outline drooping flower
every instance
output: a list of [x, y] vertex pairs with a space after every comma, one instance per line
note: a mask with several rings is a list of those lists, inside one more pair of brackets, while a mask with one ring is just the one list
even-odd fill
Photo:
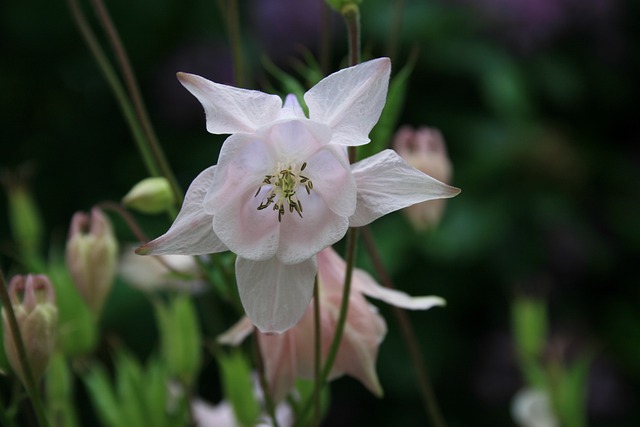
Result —
[[74, 283], [79, 293], [96, 318], [99, 317], [107, 297], [112, 287], [116, 270], [118, 245], [109, 218], [98, 208], [92, 208], [90, 215], [83, 212], [76, 212], [72, 218], [66, 249], [66, 263]]
[[[393, 149], [411, 166], [445, 183], [450, 182], [452, 169], [444, 140], [440, 131], [434, 128], [422, 127], [416, 130], [408, 126], [403, 126], [394, 134]], [[408, 206], [403, 211], [415, 229], [422, 231], [437, 226], [443, 213], [445, 205], [445, 199], [436, 199]]]
[[[8, 292], [18, 327], [25, 349], [27, 359], [35, 381], [39, 382], [46, 369], [55, 346], [55, 339], [58, 317], [58, 311], [55, 301], [55, 294], [54, 289], [48, 277], [44, 275], [29, 275], [24, 276], [18, 275], [10, 279]], [[9, 325], [9, 319], [4, 307], [2, 311], [3, 338], [4, 348], [10, 365], [21, 381], [25, 383], [25, 373], [23, 369], [13, 332]], [[19, 293], [23, 295], [22, 299], [19, 298]]]
[[[374, 306], [367, 302], [365, 295], [399, 307], [415, 310], [423, 310], [446, 304], [442, 298], [432, 296], [412, 297], [402, 292], [382, 287], [365, 271], [356, 268], [353, 273], [349, 304], [344, 332], [335, 362], [329, 375], [330, 380], [346, 374], [357, 379], [377, 397], [383, 394], [375, 369], [378, 348], [387, 332], [386, 323]], [[282, 334], [270, 335], [259, 333], [258, 337], [266, 375], [272, 396], [277, 401], [283, 399], [292, 388], [297, 378], [313, 379], [314, 365], [314, 306], [312, 301], [298, 324]], [[318, 283], [320, 295], [320, 323], [322, 364], [326, 360], [336, 329], [343, 292], [346, 262], [330, 247], [318, 253]], [[222, 344], [237, 345], [254, 330], [248, 319], [244, 318], [218, 339]]]
[[172, 254], [195, 255], [231, 250], [237, 254], [236, 275], [241, 301], [249, 318], [261, 331], [280, 333], [294, 325], [301, 317], [311, 299], [315, 274], [317, 270], [316, 253], [343, 238], [349, 226], [363, 226], [388, 213], [425, 200], [455, 196], [460, 190], [444, 184], [411, 167], [392, 150], [386, 150], [353, 165], [349, 164], [346, 147], [369, 143], [368, 134], [380, 116], [385, 100], [390, 72], [390, 61], [385, 57], [338, 71], [322, 80], [303, 96], [310, 113], [308, 119], [295, 96], [289, 95], [283, 104], [279, 96], [217, 84], [197, 76], [179, 73], [180, 82], [203, 103], [207, 118], [207, 131], [217, 134], [230, 133], [220, 152], [218, 163], [199, 174], [188, 189], [181, 211], [168, 232], [138, 249], [139, 254]]

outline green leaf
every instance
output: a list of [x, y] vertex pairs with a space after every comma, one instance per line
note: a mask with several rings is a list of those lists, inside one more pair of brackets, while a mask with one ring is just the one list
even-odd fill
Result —
[[221, 354], [218, 359], [222, 375], [222, 383], [225, 397], [231, 402], [236, 418], [241, 425], [245, 427], [253, 427], [260, 413], [260, 408], [254, 393], [250, 366], [243, 354], [239, 351], [233, 351], [227, 355]]
[[90, 397], [101, 421], [105, 425], [109, 427], [118, 427], [130, 425], [122, 412], [120, 406], [106, 372], [102, 366], [94, 365], [88, 373], [84, 375], [83, 380], [89, 392]]
[[536, 360], [547, 340], [547, 317], [546, 304], [541, 299], [517, 297], [512, 304], [512, 328], [517, 350], [519, 355], [522, 360]]

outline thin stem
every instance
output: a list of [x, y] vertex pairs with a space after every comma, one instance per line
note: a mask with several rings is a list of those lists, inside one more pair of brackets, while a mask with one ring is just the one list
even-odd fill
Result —
[[238, 9], [237, 0], [229, 0], [228, 5], [227, 16], [229, 25], [228, 26], [229, 37], [232, 50], [232, 54], [234, 66], [235, 82], [235, 86], [243, 87], [244, 83], [244, 68], [242, 52], [242, 47], [240, 33], [240, 27]]
[[341, 12], [346, 24], [348, 33], [349, 51], [349, 66], [353, 66], [359, 64], [361, 60], [360, 31], [360, 14], [358, 5], [353, 3], [349, 3], [342, 8]]
[[387, 48], [387, 56], [393, 59], [395, 57], [402, 26], [402, 22], [404, 10], [404, 0], [395, 0], [393, 6], [392, 20], [390, 34], [388, 43]]
[[[399, 325], [412, 362], [416, 371], [419, 387], [423, 401], [424, 408], [434, 427], [445, 427], [445, 423], [440, 410], [432, 388], [423, 356], [419, 347], [413, 327], [405, 312], [400, 308], [393, 306], [393, 313]], [[372, 234], [368, 227], [363, 227], [362, 232], [363, 241], [366, 249], [373, 263], [378, 277], [383, 285], [391, 289], [395, 288], [391, 279], [387, 273], [376, 247]]]
[[324, 0], [321, 4], [321, 28], [319, 44], [319, 59], [321, 71], [326, 76], [329, 72], [329, 65], [331, 54], [331, 15], [332, 11]]
[[75, 22], [89, 48], [110, 86], [120, 107], [142, 157], [148, 172], [152, 176], [161, 176], [160, 168], [158, 167], [145, 139], [144, 133], [137, 119], [132, 106], [122, 85], [101, 48], [86, 19], [76, 0], [67, 0], [68, 6]]
[[169, 181], [177, 203], [182, 200], [183, 196], [182, 192], [168, 163], [159, 142], [150, 120], [140, 92], [139, 87], [125, 49], [113, 22], [105, 5], [103, 0], [93, 0], [92, 3], [95, 11], [106, 33], [119, 64], [121, 73], [130, 95], [135, 111], [144, 131], [149, 150], [153, 155], [156, 162], [163, 176]]
[[4, 310], [6, 310], [6, 316], [13, 341], [17, 351], [18, 359], [24, 378], [24, 385], [31, 400], [32, 404], [38, 423], [42, 427], [48, 427], [49, 425], [44, 406], [37, 389], [37, 385], [28, 358], [20, 330], [14, 312], [12, 303], [7, 290], [3, 273], [0, 270], [0, 297]]
[[[318, 278], [316, 274], [314, 289], [314, 338], [314, 383], [319, 384], [321, 376], [321, 355], [322, 351], [321, 342], [321, 324], [320, 301], [320, 295]], [[320, 387], [314, 387], [313, 393], [314, 409], [313, 426], [319, 425], [320, 421], [320, 411], [321, 407], [320, 402]]]
[[258, 374], [259, 381], [264, 397], [266, 409], [272, 421], [274, 427], [279, 427], [275, 409], [275, 405], [271, 396], [270, 387], [267, 380], [263, 362], [258, 334], [261, 332], [256, 331], [253, 335], [254, 352], [256, 367]]

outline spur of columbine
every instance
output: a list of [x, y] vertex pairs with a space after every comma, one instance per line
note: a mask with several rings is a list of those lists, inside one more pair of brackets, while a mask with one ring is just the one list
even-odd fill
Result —
[[250, 321], [263, 332], [281, 333], [294, 325], [301, 317], [311, 299], [317, 267], [316, 253], [343, 238], [349, 226], [363, 226], [388, 213], [422, 201], [455, 196], [459, 190], [442, 183], [409, 166], [393, 150], [386, 150], [354, 164], [348, 164], [347, 147], [369, 143], [368, 135], [379, 118], [386, 99], [391, 66], [388, 58], [380, 58], [341, 70], [326, 77], [304, 94], [308, 118], [294, 95], [288, 95], [283, 103], [279, 96], [214, 83], [196, 75], [178, 73], [178, 79], [204, 106], [207, 130], [214, 134], [231, 134], [222, 145], [217, 164], [201, 172], [189, 187], [181, 211], [167, 233], [139, 248], [137, 253], [157, 255], [170, 254], [197, 255], [230, 250], [237, 254], [236, 277], [240, 298]]

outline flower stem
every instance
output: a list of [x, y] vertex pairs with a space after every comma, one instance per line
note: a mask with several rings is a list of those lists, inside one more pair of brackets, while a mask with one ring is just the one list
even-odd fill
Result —
[[[321, 325], [320, 302], [320, 297], [318, 276], [316, 274], [314, 289], [314, 297], [313, 295], [314, 303], [314, 380], [317, 385], [320, 381], [321, 371], [321, 355], [322, 351], [321, 342]], [[313, 426], [319, 425], [320, 421], [320, 387], [314, 387], [313, 393], [314, 409]]]
[[101, 48], [86, 19], [76, 0], [66, 0], [73, 18], [79, 30], [111, 88], [114, 94], [127, 123], [148, 172], [152, 176], [162, 176], [161, 171], [155, 161], [153, 154], [150, 150], [145, 138], [144, 133], [137, 119], [133, 108], [122, 85]]
[[404, 0], [395, 0], [393, 4], [392, 22], [391, 25], [390, 34], [387, 47], [387, 56], [394, 59], [397, 51], [398, 42], [402, 26], [402, 21], [404, 9]]
[[123, 44], [115, 27], [103, 0], [93, 0], [92, 3], [99, 19], [107, 35], [109, 41], [119, 64], [121, 73], [128, 90], [134, 108], [143, 131], [146, 137], [146, 142], [149, 150], [152, 154], [157, 165], [163, 176], [169, 181], [177, 203], [181, 201], [183, 197], [182, 191], [166, 159], [150, 120], [132, 68]]
[[253, 335], [254, 352], [255, 360], [260, 386], [262, 388], [266, 409], [271, 419], [273, 427], [279, 427], [275, 409], [275, 405], [270, 392], [270, 386], [268, 383], [266, 376], [258, 334], [261, 332], [257, 331]]
[[[393, 312], [399, 325], [412, 362], [416, 371], [419, 387], [423, 401], [423, 405], [426, 413], [434, 427], [444, 427], [446, 426], [434, 394], [423, 357], [421, 353], [413, 327], [405, 312], [398, 307], [392, 306]], [[362, 233], [363, 241], [366, 249], [373, 263], [378, 277], [384, 286], [393, 289], [395, 288], [389, 275], [388, 275], [378, 252], [369, 227], [362, 227]]]
[[348, 33], [349, 51], [349, 66], [353, 66], [359, 64], [361, 60], [360, 53], [361, 49], [360, 44], [360, 13], [358, 5], [354, 3], [350, 3], [341, 8], [341, 13], [346, 24]]
[[44, 406], [37, 389], [37, 385], [28, 359], [26, 350], [18, 324], [16, 319], [11, 300], [8, 294], [3, 273], [0, 270], [0, 297], [4, 310], [6, 310], [6, 316], [13, 341], [13, 343], [16, 347], [20, 366], [24, 376], [24, 385], [31, 400], [32, 404], [38, 423], [40, 427], [48, 427], [49, 425]]
[[234, 66], [235, 85], [239, 87], [244, 87], [244, 63], [242, 53], [242, 47], [240, 33], [240, 27], [237, 0], [228, 0], [227, 18], [229, 38], [232, 50], [232, 55]]

